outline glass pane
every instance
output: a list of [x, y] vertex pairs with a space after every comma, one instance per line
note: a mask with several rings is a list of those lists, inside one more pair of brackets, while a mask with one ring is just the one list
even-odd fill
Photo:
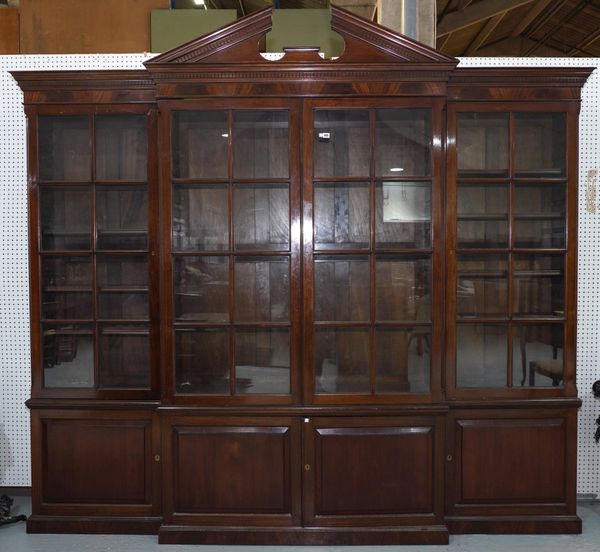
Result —
[[457, 314], [462, 317], [503, 316], [507, 316], [508, 294], [508, 255], [457, 255]]
[[227, 111], [200, 111], [196, 112], [180, 111], [174, 111], [172, 117], [172, 169], [174, 178], [228, 178], [228, 149], [229, 139], [227, 117]]
[[89, 116], [39, 116], [39, 180], [80, 181], [89, 181], [91, 177], [91, 144], [90, 121]]
[[539, 325], [528, 325], [514, 326], [513, 331], [514, 338], [513, 347], [513, 386], [546, 387], [558, 386], [562, 383], [564, 367], [563, 360], [563, 324], [551, 324]]
[[369, 331], [365, 329], [339, 329], [316, 329], [315, 334], [315, 372], [316, 376], [315, 389], [317, 393], [369, 393], [370, 389], [369, 374]]
[[389, 257], [377, 256], [376, 263], [376, 319], [380, 321], [415, 321], [426, 322], [430, 321], [431, 313], [431, 262], [429, 257]]
[[176, 392], [181, 393], [216, 394], [230, 395], [229, 352], [229, 330], [215, 329], [210, 329], [179, 329], [175, 331]]
[[508, 175], [508, 130], [509, 118], [508, 113], [486, 113], [464, 112], [457, 115], [457, 139], [458, 173], [462, 177], [477, 176], [501, 177]]
[[177, 320], [192, 320], [202, 322], [227, 322], [229, 318], [229, 262], [228, 257], [220, 257], [205, 256], [201, 257], [174, 257], [174, 315]]
[[106, 327], [101, 330], [98, 356], [99, 368], [99, 386], [106, 388], [146, 388], [150, 386], [149, 349], [150, 345], [148, 329], [144, 326], [122, 326], [120, 327]]
[[102, 319], [147, 319], [149, 315], [148, 294], [148, 263], [145, 257], [98, 256], [97, 263], [98, 311], [98, 317]]
[[566, 155], [565, 140], [566, 125], [565, 124], [565, 113], [515, 113], [515, 122], [516, 141], [515, 150], [515, 172], [516, 176], [560, 177], [565, 175], [565, 159]]
[[368, 256], [360, 257], [343, 257], [316, 257], [314, 266], [315, 296], [315, 320], [324, 321], [366, 321], [370, 319], [369, 299], [370, 289], [369, 260]]
[[142, 250], [147, 249], [148, 205], [148, 197], [146, 186], [132, 187], [98, 186], [96, 190], [97, 245], [97, 249], [112, 250]]
[[458, 324], [457, 329], [457, 386], [465, 388], [490, 388], [507, 387], [507, 327], [503, 325], [478, 324], [470, 325]]
[[564, 255], [518, 255], [514, 254], [514, 276], [513, 311], [516, 316], [551, 316], [564, 317]]
[[565, 196], [566, 190], [564, 184], [551, 185], [547, 184], [538, 185], [534, 184], [516, 184], [514, 190], [514, 219], [513, 242], [515, 247], [538, 248], [565, 248], [565, 214], [566, 200]]
[[147, 152], [148, 148], [146, 116], [142, 115], [128, 116], [97, 116], [95, 121], [96, 137], [96, 180], [116, 180], [145, 181], [147, 177]]
[[236, 185], [234, 189], [234, 226], [235, 246], [236, 250], [249, 250], [253, 249], [266, 250], [289, 250], [289, 227], [290, 223], [289, 206], [289, 194], [288, 185]]
[[370, 172], [370, 150], [369, 113], [365, 110], [315, 110], [314, 115], [314, 177], [350, 176], [355, 177], [368, 176]]
[[315, 249], [368, 248], [370, 239], [370, 198], [369, 185], [365, 183], [326, 183], [314, 185], [314, 231]]
[[188, 186], [178, 185], [173, 187], [173, 250], [180, 251], [227, 250], [229, 237], [228, 222], [228, 197], [227, 184], [219, 185]]
[[289, 137], [288, 120], [289, 116], [287, 111], [264, 111], [255, 110], [251, 111], [234, 111], [233, 134], [234, 178], [287, 178], [289, 174]]
[[431, 246], [431, 184], [427, 182], [385, 182], [376, 184], [376, 238], [377, 246], [383, 248], [426, 248]]
[[457, 190], [457, 243], [458, 247], [494, 248], [499, 247], [507, 247], [509, 235], [508, 227], [509, 194], [507, 185], [481, 185], [459, 184]]
[[285, 257], [258, 258], [254, 257], [238, 257], [235, 261], [235, 318], [237, 322], [282, 322], [289, 321], [290, 281], [290, 273], [289, 258]]
[[48, 388], [64, 387], [87, 388], [94, 386], [94, 340], [91, 326], [67, 324], [55, 325], [43, 324], [42, 329], [42, 348], [44, 372], [44, 386]]
[[266, 330], [240, 330], [236, 332], [235, 364], [236, 376], [236, 392], [242, 394], [281, 394], [290, 392], [290, 338], [288, 330], [264, 329]]
[[375, 145], [376, 165], [376, 175], [381, 176], [395, 175], [410, 176], [427, 176], [431, 174], [431, 115], [429, 109], [382, 109], [376, 111], [376, 141]]
[[43, 319], [92, 319], [92, 268], [90, 256], [49, 257], [45, 256], [41, 259], [42, 287], [41, 310]]
[[376, 331], [376, 369], [377, 373], [376, 386], [376, 393], [429, 392], [431, 331], [430, 326], [416, 326], [412, 328], [394, 329], [381, 329]]
[[92, 248], [92, 196], [90, 188], [86, 187], [53, 188], [41, 186], [40, 193], [41, 243], [42, 250], [88, 250]]

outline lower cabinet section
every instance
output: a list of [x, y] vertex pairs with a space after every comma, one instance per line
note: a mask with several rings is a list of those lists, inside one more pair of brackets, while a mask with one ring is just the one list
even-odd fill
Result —
[[161, 543], [248, 544], [438, 544], [448, 542], [448, 533], [576, 533], [582, 531], [575, 504], [576, 450], [576, 407], [512, 408], [493, 406], [484, 408], [412, 409], [408, 414], [352, 416], [331, 414], [313, 416], [240, 413], [216, 416], [182, 408], [107, 410], [33, 408], [33, 514], [28, 523], [29, 532], [159, 533]]
[[157, 432], [156, 415], [149, 411], [32, 410], [33, 474], [32, 516], [28, 521], [28, 532], [66, 531], [71, 532], [95, 532], [154, 533], [160, 524], [160, 481]]
[[448, 459], [446, 519], [452, 532], [519, 533], [581, 533], [581, 522], [576, 516], [576, 436], [577, 412], [575, 408], [562, 409], [501, 409], [456, 411], [450, 412], [448, 434]]

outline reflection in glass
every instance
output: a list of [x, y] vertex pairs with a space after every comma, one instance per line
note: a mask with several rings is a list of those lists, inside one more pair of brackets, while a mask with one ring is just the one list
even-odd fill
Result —
[[564, 366], [563, 361], [563, 324], [537, 324], [533, 325], [521, 325], [513, 327], [513, 386], [547, 387], [560, 385], [563, 379]]
[[429, 391], [430, 365], [431, 327], [426, 325], [409, 328], [395, 329], [378, 329], [376, 333], [376, 393], [425, 392]]
[[471, 255], [462, 254], [457, 256], [457, 314], [462, 317], [493, 316], [503, 316], [507, 315], [508, 293], [508, 255], [499, 255]]
[[289, 250], [289, 227], [290, 223], [289, 206], [289, 194], [288, 185], [235, 185], [234, 190], [234, 226], [235, 246], [236, 250]]
[[105, 250], [142, 250], [147, 249], [148, 215], [148, 196], [146, 186], [97, 186], [96, 195], [97, 248]]
[[288, 330], [272, 329], [257, 330], [249, 329], [247, 330], [237, 330], [235, 338], [236, 342], [235, 355], [236, 392], [243, 394], [281, 394], [290, 392], [290, 339]]
[[471, 247], [484, 248], [507, 247], [509, 234], [508, 227], [509, 194], [507, 185], [481, 185], [459, 184], [457, 190], [457, 247]]
[[375, 144], [376, 166], [376, 175], [381, 176], [427, 176], [431, 174], [431, 114], [429, 109], [378, 109], [376, 113], [376, 140]]
[[90, 319], [92, 315], [92, 271], [91, 258], [86, 256], [52, 257], [44, 256], [41, 261], [42, 283], [41, 313], [43, 319]]
[[172, 229], [173, 249], [177, 251], [193, 251], [224, 250], [228, 249], [229, 230], [228, 225], [228, 193], [226, 184], [221, 184], [196, 186], [179, 185], [173, 186], [173, 225]]
[[114, 180], [145, 181], [147, 177], [147, 128], [146, 115], [127, 115], [125, 116], [97, 116], [95, 121], [96, 141], [96, 180]]
[[228, 178], [228, 149], [229, 139], [227, 117], [227, 111], [174, 111], [172, 117], [172, 155], [173, 177], [178, 178]]
[[524, 254], [514, 254], [514, 277], [513, 310], [516, 316], [549, 316], [564, 317], [564, 255]]
[[314, 350], [315, 370], [316, 377], [315, 388], [316, 393], [369, 393], [370, 389], [369, 374], [369, 331], [365, 329], [350, 328], [346, 329], [339, 328], [333, 329], [328, 328], [315, 330]]
[[203, 256], [201, 257], [175, 257], [174, 264], [174, 315], [177, 320], [192, 320], [198, 322], [225, 322], [229, 320], [229, 261], [227, 256]]
[[97, 274], [96, 281], [98, 289], [98, 319], [148, 319], [149, 315], [148, 294], [148, 263], [145, 257], [97, 256]]
[[560, 177], [565, 175], [565, 159], [566, 155], [565, 142], [566, 124], [565, 113], [529, 113], [515, 113], [515, 172], [516, 176], [528, 177], [532, 176], [543, 177]]
[[489, 176], [500, 177], [508, 175], [508, 126], [509, 118], [508, 113], [461, 112], [457, 114], [457, 139], [458, 175], [464, 177]]
[[337, 256], [339, 257], [317, 257], [314, 266], [315, 296], [315, 320], [324, 321], [368, 321], [370, 317], [369, 284], [369, 257], [355, 257]]
[[40, 191], [41, 245], [43, 250], [90, 250], [92, 246], [92, 194], [90, 187], [47, 187], [41, 186]]
[[269, 111], [254, 110], [250, 111], [235, 111], [233, 125], [233, 149], [234, 163], [233, 172], [235, 178], [287, 178], [289, 174], [289, 116], [287, 111]]
[[229, 333], [227, 329], [208, 328], [210, 329], [187, 328], [175, 330], [175, 339], [176, 393], [216, 394], [230, 395], [229, 380]]
[[410, 321], [429, 322], [431, 315], [431, 262], [429, 257], [391, 256], [393, 257], [376, 256], [376, 319], [380, 321]]
[[91, 177], [91, 144], [90, 121], [88, 115], [82, 116], [39, 116], [39, 180], [68, 181], [89, 181]]
[[370, 198], [369, 187], [367, 183], [326, 183], [322, 184], [315, 184], [314, 193], [314, 231], [315, 249], [369, 248], [370, 235]]
[[464, 388], [492, 388], [507, 387], [507, 328], [503, 325], [479, 324], [458, 324], [457, 329], [457, 357], [456, 361], [457, 381], [457, 386]]
[[237, 257], [235, 261], [235, 318], [237, 322], [282, 322], [289, 321], [290, 279], [289, 257]]
[[146, 388], [150, 386], [149, 352], [150, 345], [148, 328], [144, 326], [108, 326], [101, 329], [99, 339], [98, 363], [99, 367], [99, 386], [105, 388]]
[[513, 242], [515, 247], [532, 248], [565, 248], [565, 208], [566, 202], [565, 197], [566, 189], [564, 184], [516, 184], [514, 188], [514, 219]]
[[349, 110], [315, 110], [314, 115], [314, 174], [315, 178], [341, 176], [362, 177], [370, 175], [370, 166], [369, 113], [365, 110], [347, 109]]
[[92, 326], [71, 324], [62, 324], [56, 325], [42, 324], [42, 348], [44, 372], [44, 387], [49, 388], [89, 388], [94, 386], [94, 352]]
[[376, 238], [377, 246], [381, 248], [428, 248], [431, 244], [431, 184], [427, 182], [385, 182], [376, 184]]

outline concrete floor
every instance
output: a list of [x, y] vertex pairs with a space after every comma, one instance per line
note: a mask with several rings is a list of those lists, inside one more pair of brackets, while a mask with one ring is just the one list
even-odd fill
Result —
[[[583, 535], [570, 535], [514, 536], [477, 535], [451, 536], [449, 546], [377, 546], [331, 547], [322, 546], [306, 547], [291, 546], [287, 547], [277, 546], [268, 547], [268, 552], [292, 552], [297, 551], [340, 552], [344, 550], [351, 552], [375, 552], [382, 549], [386, 552], [442, 551], [459, 552], [530, 552], [536, 550], [543, 552], [600, 552], [600, 504], [581, 503], [578, 508], [578, 512], [583, 521]], [[25, 523], [21, 523], [0, 527], [0, 551], [6, 552], [171, 552], [257, 552], [266, 550], [264, 546], [226, 546], [158, 545], [156, 536], [74, 535], [59, 535], [25, 534]], [[15, 497], [15, 502], [11, 514], [30, 514], [30, 501], [28, 497]]]

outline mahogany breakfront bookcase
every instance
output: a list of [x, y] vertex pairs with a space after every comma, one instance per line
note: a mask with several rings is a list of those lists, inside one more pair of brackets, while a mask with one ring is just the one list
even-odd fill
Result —
[[582, 523], [576, 514], [576, 420], [579, 403], [575, 382], [578, 119], [580, 92], [590, 69], [459, 69], [456, 60], [333, 6], [331, 27], [346, 41], [339, 60], [322, 60], [315, 49], [289, 49], [281, 61], [267, 61], [259, 55], [259, 42], [272, 25], [269, 8], [148, 61], [144, 71], [14, 72], [24, 94], [28, 122], [32, 362], [33, 514], [27, 526], [31, 532], [159, 532], [160, 543], [445, 543], [450, 532], [580, 532]]

